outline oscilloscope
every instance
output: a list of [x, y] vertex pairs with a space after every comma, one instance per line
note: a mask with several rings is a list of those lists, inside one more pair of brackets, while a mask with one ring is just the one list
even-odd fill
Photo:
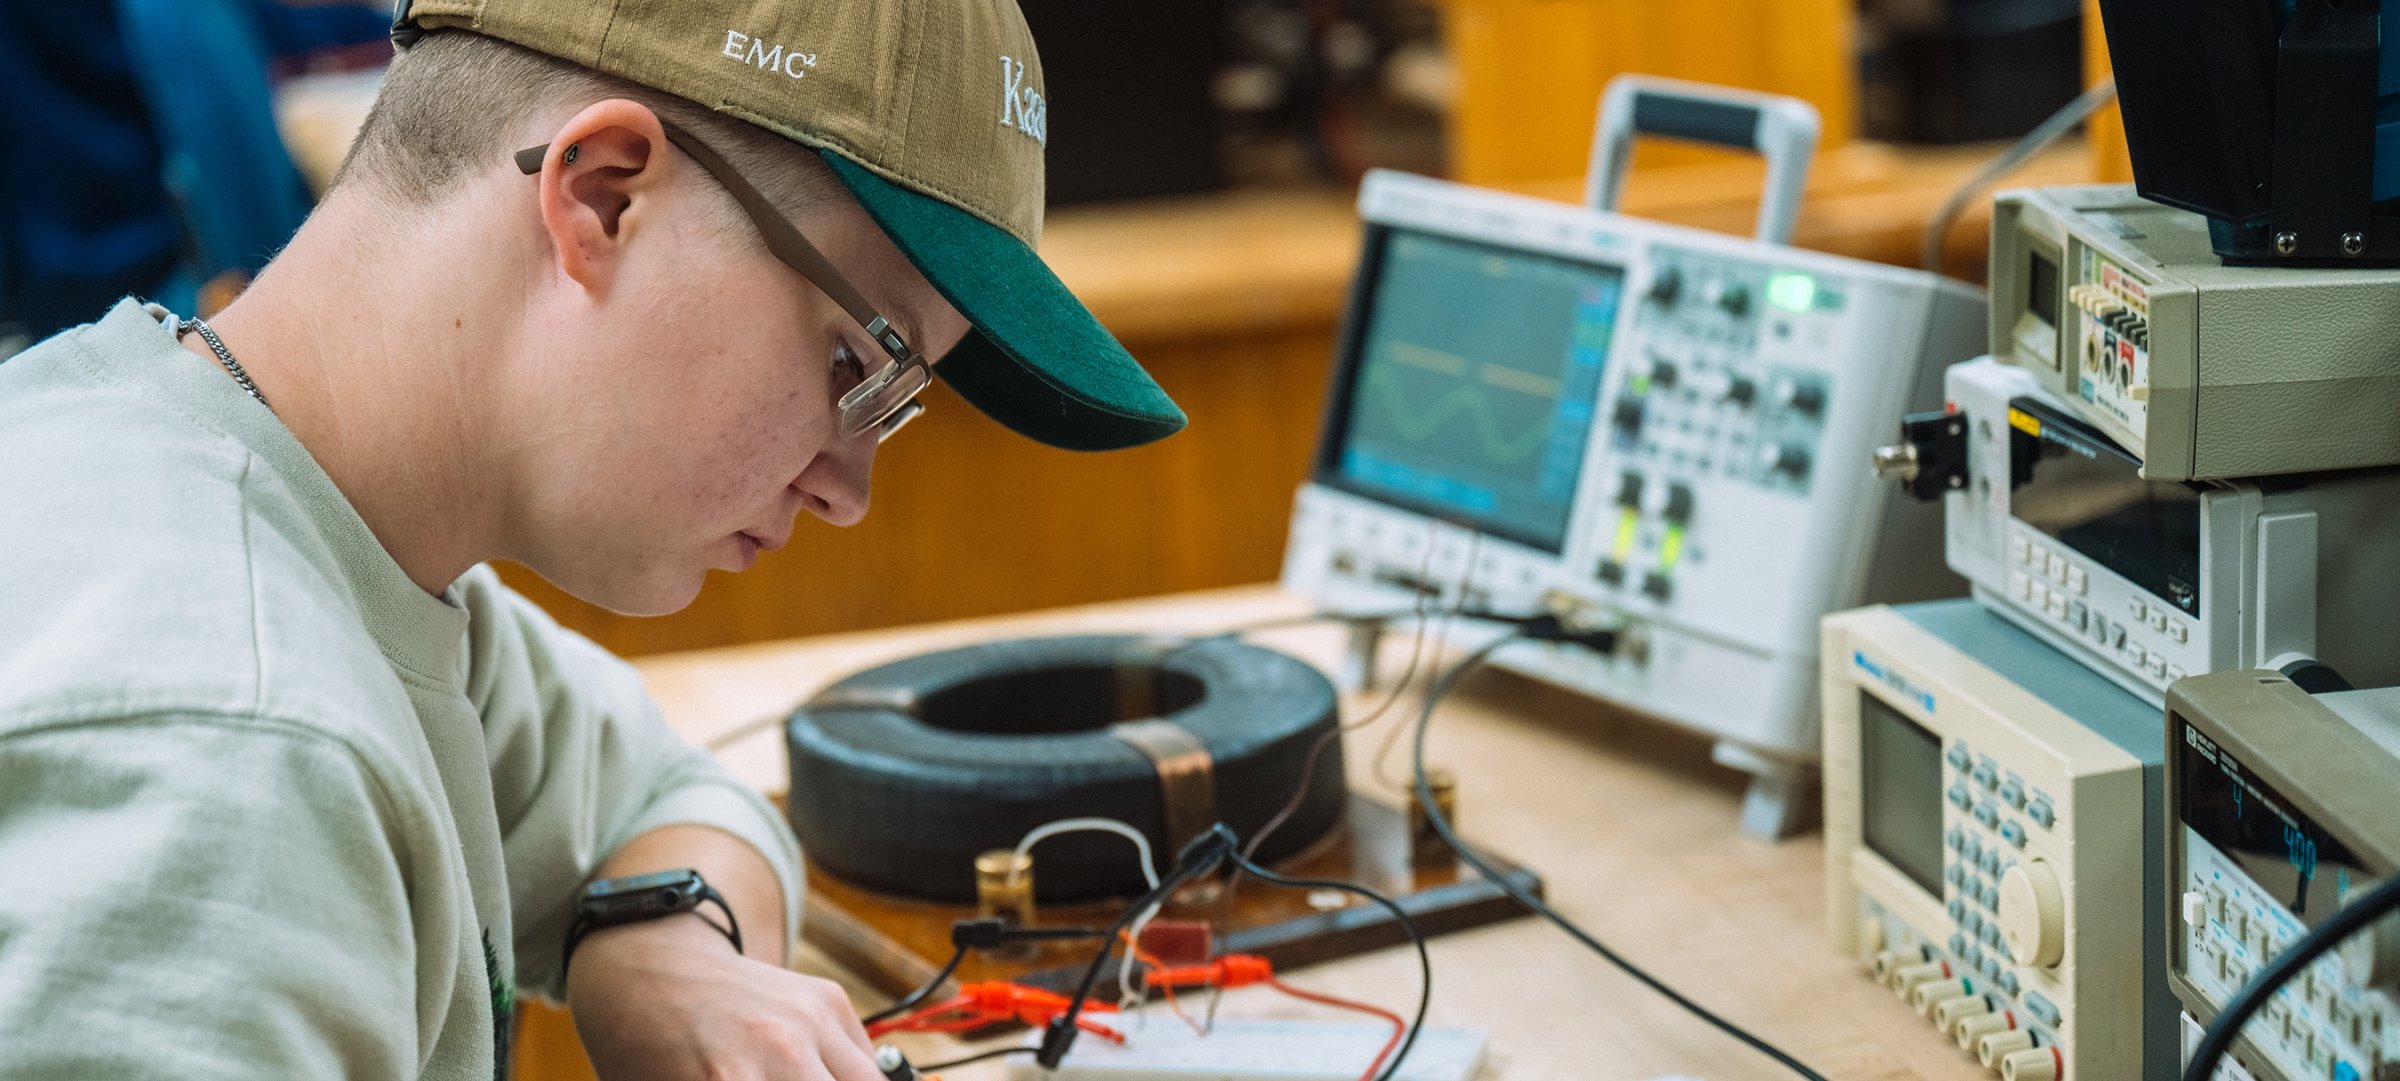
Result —
[[[1816, 753], [1816, 620], [1828, 611], [1865, 602], [1957, 595], [1964, 585], [1943, 568], [1939, 516], [1872, 484], [1865, 464], [1875, 441], [1909, 409], [1938, 403], [1941, 367], [1982, 351], [1984, 308], [1975, 290], [1927, 274], [1390, 172], [1373, 173], [1360, 193], [1367, 229], [1313, 476], [1299, 494], [1282, 582], [1332, 611], [1384, 612], [1426, 595], [1505, 610], [1567, 608], [1623, 628], [1615, 656], [1530, 644], [1500, 650], [1493, 662], [1717, 737], [1717, 759], [1757, 776], [1743, 813], [1745, 831], [1778, 836], [1788, 827], [1795, 779]], [[1481, 631], [1460, 623], [1452, 640], [1470, 646]]]

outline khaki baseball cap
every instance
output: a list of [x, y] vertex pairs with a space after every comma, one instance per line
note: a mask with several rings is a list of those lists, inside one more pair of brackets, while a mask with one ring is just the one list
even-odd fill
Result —
[[1013, 0], [397, 0], [393, 36], [403, 50], [429, 29], [455, 28], [481, 33], [660, 90], [778, 133], [816, 151], [911, 262], [974, 327], [934, 371], [969, 401], [998, 421], [1038, 441], [1069, 449], [1105, 450], [1142, 444], [1176, 432], [1187, 423], [1183, 412], [1043, 263], [1035, 251], [1042, 222], [1048, 107], [1034, 42]]

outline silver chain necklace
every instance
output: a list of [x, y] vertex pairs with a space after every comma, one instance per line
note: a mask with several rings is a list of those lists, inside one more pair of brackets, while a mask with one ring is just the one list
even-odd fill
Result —
[[177, 331], [179, 336], [186, 331], [197, 331], [241, 389], [273, 413], [273, 408], [218, 336], [201, 318], [191, 318], [180, 321]]

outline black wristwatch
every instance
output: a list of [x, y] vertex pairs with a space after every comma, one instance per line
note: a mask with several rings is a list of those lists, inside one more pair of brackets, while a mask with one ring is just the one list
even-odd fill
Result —
[[718, 929], [728, 938], [738, 954], [744, 950], [737, 920], [727, 901], [694, 870], [682, 869], [595, 881], [580, 891], [562, 955], [561, 987], [574, 952], [582, 939], [595, 930], [695, 911], [703, 902], [714, 902], [725, 915], [726, 925]]

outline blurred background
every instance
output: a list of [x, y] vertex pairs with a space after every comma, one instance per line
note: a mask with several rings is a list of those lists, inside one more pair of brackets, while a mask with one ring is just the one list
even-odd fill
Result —
[[[672, 617], [628, 620], [580, 603], [513, 566], [502, 573], [572, 626], [625, 654], [716, 646], [1270, 580], [1278, 573], [1291, 502], [1312, 451], [1358, 236], [1350, 201], [1365, 169], [1394, 168], [1568, 201], [1578, 200], [1601, 88], [1618, 73], [1656, 74], [1795, 95], [1821, 110], [1825, 130], [1793, 242], [1853, 256], [1914, 265], [1937, 208], [1967, 177], [2106, 71], [2095, 16], [2081, 0], [1197, 0], [1134, 5], [1102, 0], [1020, 0], [1040, 46], [1052, 113], [1046, 258], [1191, 413], [1191, 429], [1152, 448], [1095, 456], [1042, 448], [999, 429], [936, 383], [928, 416], [882, 450], [871, 516], [847, 531], [805, 519], [792, 544], [739, 577], [716, 575], [693, 607]], [[337, 166], [388, 61], [388, 6], [289, 0], [0, 0], [0, 92], [18, 132], [0, 175], [0, 356], [99, 313], [126, 292], [202, 315], [226, 303], [289, 235]], [[1746, 234], [1762, 172], [1755, 160], [1654, 140], [1638, 146], [1624, 211]], [[2111, 111], [2012, 177], [2019, 184], [2131, 179]], [[1979, 280], [1987, 215], [1973, 209], [1938, 237], [1943, 270]]]

